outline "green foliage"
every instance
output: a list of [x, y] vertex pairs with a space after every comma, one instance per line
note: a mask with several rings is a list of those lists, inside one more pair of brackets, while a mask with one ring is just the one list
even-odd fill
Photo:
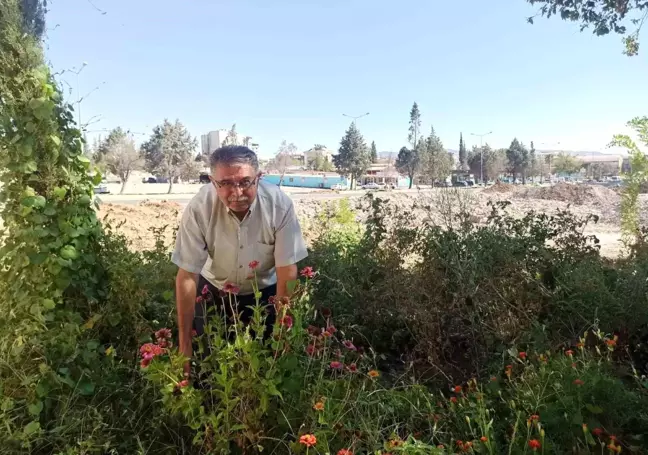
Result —
[[[648, 10], [648, 1], [642, 0], [577, 0], [573, 1], [553, 0], [526, 0], [533, 5], [538, 4], [542, 5], [538, 13], [547, 18], [558, 15], [562, 19], [581, 23], [581, 31], [592, 26], [592, 32], [598, 36], [606, 35], [612, 32], [624, 36], [625, 49], [624, 54], [631, 56], [637, 55], [639, 48], [638, 38]], [[628, 32], [626, 25], [629, 21], [635, 28], [632, 32]], [[529, 17], [528, 22], [533, 24], [533, 17]]]
[[412, 150], [405, 147], [402, 147], [399, 151], [395, 164], [396, 169], [400, 172], [407, 175], [410, 180], [409, 188], [412, 187], [414, 179], [418, 172], [421, 162], [418, 150]]
[[507, 164], [506, 149], [499, 149], [495, 150], [491, 148], [489, 144], [485, 144], [482, 149], [474, 146], [468, 157], [468, 166], [472, 174], [476, 176], [481, 176], [482, 168], [482, 153], [483, 155], [483, 175], [486, 182], [495, 180], [506, 170]]
[[468, 159], [467, 152], [465, 144], [462, 133], [460, 133], [460, 140], [458, 156], [459, 160], [459, 168], [462, 170], [467, 170], [468, 168]]
[[522, 177], [523, 183], [526, 183], [526, 173], [530, 165], [530, 155], [528, 149], [515, 137], [506, 152], [510, 172], [515, 175], [521, 175]]
[[172, 123], [165, 119], [163, 124], [155, 127], [150, 139], [142, 145], [141, 149], [147, 171], [168, 178], [170, 194], [174, 180], [191, 170], [195, 170], [196, 164], [194, 154], [197, 144], [197, 140], [193, 138], [179, 120]]
[[410, 112], [409, 131], [408, 140], [412, 149], [416, 149], [419, 143], [420, 132], [421, 126], [421, 114], [419, 110], [418, 106], [415, 101]]
[[376, 163], [378, 160], [378, 155], [376, 146], [375, 141], [372, 141], [370, 151], [371, 161], [372, 163]]
[[575, 157], [571, 155], [562, 152], [556, 156], [552, 159], [553, 171], [559, 174], [571, 174], [578, 173], [583, 166], [582, 162]]
[[341, 141], [338, 154], [333, 157], [334, 163], [339, 174], [345, 177], [350, 177], [351, 189], [369, 166], [371, 162], [370, 154], [363, 137], [357, 128], [355, 122], [352, 122]]
[[429, 137], [424, 141], [424, 146], [420, 154], [421, 166], [421, 174], [426, 177], [433, 183], [436, 181], [444, 182], [450, 175], [452, 170], [453, 161], [451, 156], [445, 149], [439, 137], [435, 134], [435, 130], [432, 126]]
[[22, 18], [22, 27], [25, 33], [29, 34], [37, 40], [41, 40], [46, 28], [46, 22], [45, 18], [47, 11], [47, 0], [20, 0], [20, 10]]

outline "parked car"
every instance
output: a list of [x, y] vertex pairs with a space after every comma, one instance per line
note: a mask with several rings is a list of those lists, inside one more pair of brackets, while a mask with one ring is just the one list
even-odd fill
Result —
[[465, 181], [456, 181], [451, 185], [454, 187], [467, 187], [469, 186], [467, 182]]
[[386, 184], [382, 183], [369, 182], [362, 186], [361, 188], [365, 190], [380, 190], [385, 189], [385, 185]]
[[154, 177], [146, 177], [142, 179], [142, 183], [158, 183], [156, 178]]
[[331, 188], [333, 190], [340, 191], [349, 189], [347, 187], [347, 186], [341, 183], [337, 183], [332, 185]]
[[110, 191], [106, 185], [101, 184], [94, 187], [94, 193], [97, 194], [108, 194], [111, 192]]

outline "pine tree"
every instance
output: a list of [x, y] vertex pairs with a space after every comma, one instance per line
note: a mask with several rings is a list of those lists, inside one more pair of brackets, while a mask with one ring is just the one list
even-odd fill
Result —
[[371, 157], [371, 161], [372, 163], [376, 163], [378, 160], [377, 148], [376, 147], [375, 141], [372, 141], [370, 153]]
[[415, 101], [410, 112], [409, 132], [408, 139], [410, 143], [412, 150], [415, 150], [419, 141], [420, 132], [421, 124], [421, 115], [418, 106]]
[[410, 149], [406, 147], [402, 147], [398, 154], [395, 165], [399, 172], [407, 175], [410, 179], [409, 188], [411, 189], [415, 177], [420, 167], [420, 158], [419, 151]]
[[526, 183], [526, 174], [529, 164], [529, 150], [516, 138], [514, 138], [506, 153], [510, 170], [515, 178], [519, 173], [522, 177], [522, 184]]
[[424, 154], [420, 157], [421, 161], [421, 171], [429, 178], [432, 183], [445, 181], [450, 174], [452, 169], [452, 157], [445, 149], [442, 142], [435, 132], [432, 126], [430, 135], [425, 142]]
[[362, 135], [356, 127], [355, 122], [352, 122], [341, 141], [338, 153], [333, 159], [338, 172], [341, 176], [350, 177], [350, 187], [353, 188], [358, 179], [362, 176], [369, 166], [371, 161], [370, 152], [366, 144]]
[[460, 170], [464, 171], [468, 170], [467, 153], [462, 133], [460, 133], [459, 157], [459, 162]]

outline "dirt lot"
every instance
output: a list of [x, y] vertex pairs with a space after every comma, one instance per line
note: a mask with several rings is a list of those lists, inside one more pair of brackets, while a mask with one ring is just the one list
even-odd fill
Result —
[[[516, 216], [521, 216], [532, 209], [539, 212], [553, 213], [566, 208], [580, 216], [591, 214], [599, 216], [599, 222], [586, 227], [585, 233], [597, 235], [602, 245], [602, 253], [612, 258], [621, 254], [619, 219], [620, 196], [613, 190], [594, 186], [558, 184], [552, 187], [531, 187], [521, 188], [509, 185], [495, 186], [485, 190], [441, 189], [412, 194], [398, 193], [379, 193], [380, 197], [387, 199], [389, 203], [402, 209], [411, 210], [413, 222], [430, 221], [443, 224], [450, 213], [462, 206], [467, 208], [475, 222], [484, 222], [490, 211], [488, 201], [508, 200], [512, 203], [508, 210]], [[172, 229], [176, 227], [184, 204], [168, 201], [142, 202], [136, 205], [103, 204], [99, 214], [101, 218], [107, 217], [119, 232], [123, 232], [133, 243], [133, 248], [145, 249], [154, 246], [155, 237], [153, 230], [168, 227], [165, 238], [169, 241], [172, 237]], [[317, 226], [316, 214], [320, 212], [327, 201], [320, 195], [316, 197], [305, 196], [294, 201], [307, 240]], [[365, 217], [369, 204], [363, 196], [350, 196], [350, 206], [357, 210], [357, 218], [361, 220]], [[640, 195], [640, 201], [642, 208], [641, 212], [644, 223], [648, 222], [648, 196]], [[331, 194], [330, 199], [340, 199], [339, 195]]]

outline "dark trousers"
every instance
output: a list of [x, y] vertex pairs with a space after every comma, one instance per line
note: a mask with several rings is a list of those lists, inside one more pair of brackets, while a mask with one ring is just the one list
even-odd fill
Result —
[[[227, 295], [220, 297], [224, 294], [210, 282], [200, 275], [197, 288], [197, 297], [202, 297], [201, 302], [196, 304], [193, 327], [197, 335], [202, 335], [204, 332], [205, 324], [208, 323], [210, 318], [226, 316], [227, 324], [234, 324], [233, 311], [239, 314], [240, 320], [244, 325], [248, 325], [251, 321], [253, 314], [253, 308], [256, 304], [254, 294], [232, 296], [230, 306], [230, 297]], [[269, 297], [276, 295], [276, 285], [271, 285], [266, 288], [261, 290], [262, 295], [259, 303], [266, 308], [266, 314], [264, 338], [267, 339], [272, 333], [276, 317], [274, 306], [268, 304]], [[203, 290], [206, 285], [209, 292], [207, 295], [203, 295]]]

